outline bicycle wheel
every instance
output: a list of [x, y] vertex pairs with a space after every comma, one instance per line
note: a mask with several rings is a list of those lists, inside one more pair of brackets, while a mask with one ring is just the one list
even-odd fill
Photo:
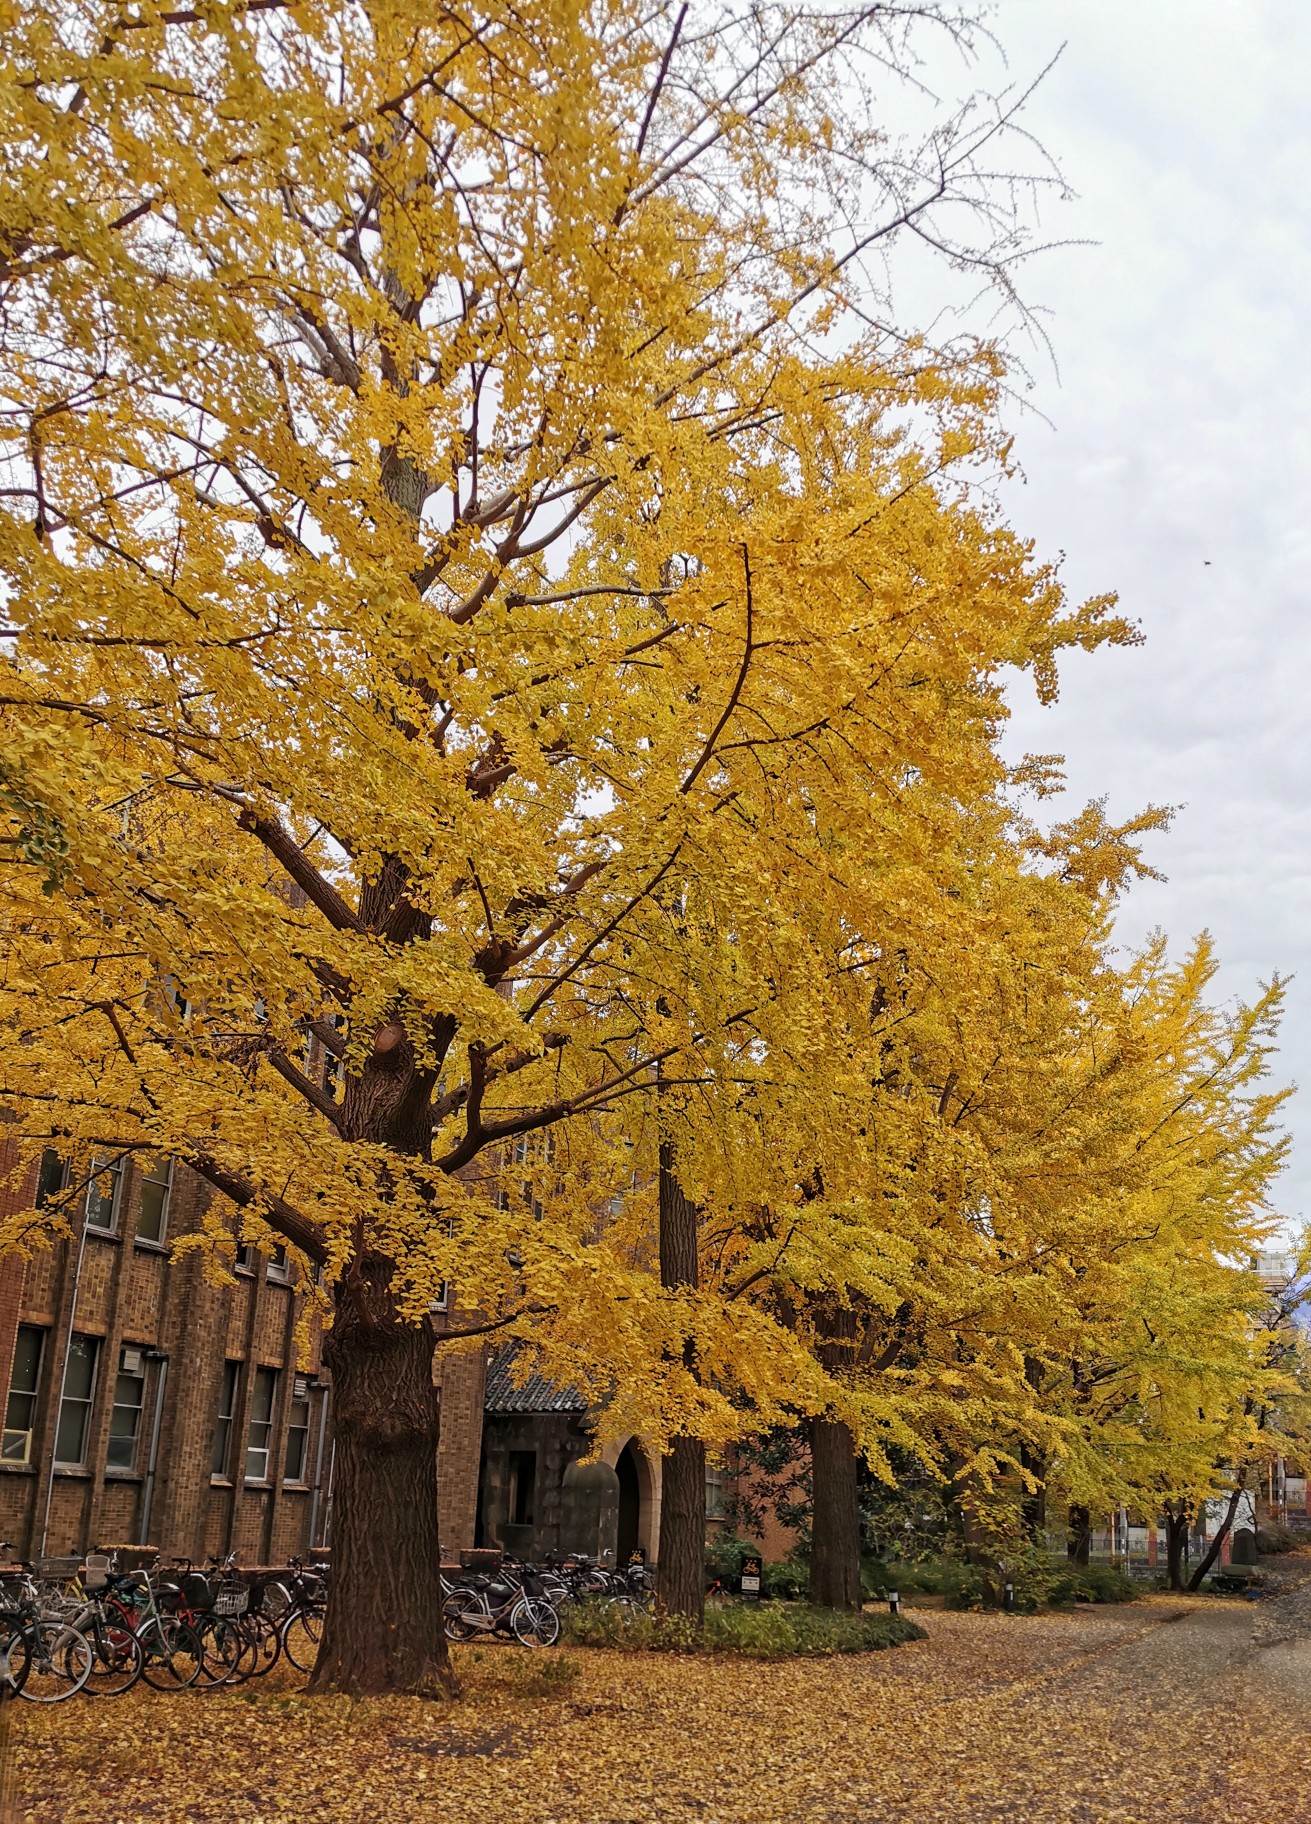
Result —
[[194, 1686], [200, 1676], [204, 1659], [204, 1649], [194, 1630], [175, 1616], [163, 1616], [158, 1619], [148, 1618], [136, 1632], [144, 1654], [142, 1677], [145, 1683], [159, 1691], [175, 1691]]
[[239, 1671], [244, 1655], [244, 1642], [233, 1622], [225, 1617], [205, 1616], [196, 1621], [194, 1630], [202, 1647], [202, 1662], [197, 1683], [199, 1688], [210, 1689], [232, 1682], [238, 1682]]
[[86, 1685], [93, 1665], [94, 1653], [86, 1637], [61, 1620], [37, 1619], [25, 1629], [31, 1651], [27, 1675], [19, 1691], [20, 1697], [30, 1702], [54, 1704], [72, 1697]]
[[17, 1628], [0, 1645], [0, 1683], [7, 1684], [10, 1688], [8, 1695], [12, 1696], [20, 1692], [29, 1672], [31, 1661], [31, 1644], [22, 1630]]
[[131, 1689], [141, 1677], [145, 1658], [144, 1649], [136, 1636], [123, 1625], [116, 1626], [100, 1621], [89, 1636], [93, 1651], [93, 1665], [85, 1688], [89, 1696], [121, 1695]]
[[446, 1598], [443, 1604], [443, 1626], [446, 1637], [451, 1642], [458, 1643], [468, 1641], [477, 1633], [483, 1631], [476, 1628], [465, 1618], [465, 1598], [457, 1591]]
[[510, 1624], [515, 1637], [521, 1644], [534, 1647], [551, 1647], [558, 1641], [560, 1633], [560, 1618], [553, 1606], [543, 1598], [523, 1597], [511, 1613]]
[[308, 1674], [313, 1670], [322, 1636], [324, 1611], [320, 1609], [296, 1609], [285, 1619], [281, 1631], [281, 1650], [292, 1666], [302, 1673]]
[[255, 1656], [254, 1663], [244, 1676], [251, 1677], [261, 1677], [271, 1670], [281, 1656], [281, 1638], [279, 1630], [272, 1618], [262, 1612], [244, 1617], [243, 1630], [253, 1645]]

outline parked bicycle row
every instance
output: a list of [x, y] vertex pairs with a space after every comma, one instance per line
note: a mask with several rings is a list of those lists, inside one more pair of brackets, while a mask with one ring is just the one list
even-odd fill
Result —
[[[328, 1569], [292, 1559], [285, 1569], [253, 1573], [237, 1570], [234, 1556], [199, 1571], [185, 1560], [163, 1567], [120, 1569], [112, 1553], [96, 1552], [79, 1559], [14, 1566], [0, 1573], [0, 1685], [29, 1702], [56, 1703], [79, 1694], [116, 1697], [143, 1683], [159, 1691], [212, 1690], [264, 1676], [282, 1661], [308, 1675], [317, 1656], [329, 1595]], [[499, 1635], [529, 1646], [553, 1646], [562, 1632], [561, 1612], [572, 1602], [599, 1602], [628, 1617], [651, 1603], [654, 1585], [642, 1564], [616, 1569], [602, 1560], [572, 1554], [533, 1567], [493, 1553], [473, 1553], [465, 1566], [442, 1574], [443, 1621], [447, 1638], [457, 1643]]]
[[626, 1618], [653, 1601], [653, 1585], [644, 1564], [615, 1568], [602, 1560], [579, 1555], [550, 1558], [540, 1566], [525, 1565], [507, 1557], [481, 1571], [475, 1561], [481, 1556], [495, 1558], [497, 1554], [475, 1554], [458, 1575], [443, 1576], [443, 1619], [448, 1640], [463, 1643], [482, 1636], [506, 1635], [528, 1646], [554, 1646], [562, 1630], [561, 1612], [568, 1604], [583, 1601], [600, 1602]]
[[95, 1696], [119, 1696], [142, 1682], [157, 1690], [211, 1689], [265, 1675], [282, 1659], [304, 1674], [312, 1670], [322, 1631], [328, 1588], [327, 1571], [294, 1560], [283, 1570], [243, 1576], [231, 1559], [199, 1572], [184, 1560], [167, 1571], [158, 1566], [120, 1571], [109, 1553], [91, 1553], [85, 1560], [24, 1565], [0, 1577], [0, 1683], [28, 1702], [57, 1703], [82, 1692]]

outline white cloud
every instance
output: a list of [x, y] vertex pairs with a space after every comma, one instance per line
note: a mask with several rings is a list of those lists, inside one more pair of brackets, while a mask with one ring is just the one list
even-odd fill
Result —
[[[1028, 123], [1060, 163], [1079, 200], [1045, 212], [1050, 234], [1096, 241], [1050, 253], [1027, 274], [1029, 296], [1046, 306], [1060, 375], [1035, 360], [1034, 416], [1019, 426], [1017, 449], [1028, 479], [1007, 498], [1008, 512], [1045, 555], [1066, 552], [1065, 575], [1075, 595], [1115, 588], [1148, 637], [1145, 648], [1071, 660], [1058, 706], [1043, 712], [1020, 690], [1011, 738], [1014, 748], [1066, 752], [1071, 800], [1109, 793], [1113, 812], [1125, 815], [1149, 800], [1183, 805], [1172, 833], [1151, 848], [1169, 881], [1136, 889], [1120, 922], [1128, 941], [1161, 924], [1178, 946], [1208, 927], [1224, 957], [1223, 992], [1247, 995], [1272, 972], [1295, 972], [1278, 1069], [1311, 1084], [1311, 750], [1306, 733], [1311, 662], [1311, 369], [1305, 346], [1311, 263], [1306, 172], [1311, 166], [1311, 7], [1287, 0], [1000, 0], [993, 22], [1015, 78], [1028, 79], [1065, 40], [1068, 49], [1032, 104]], [[1285, 1208], [1311, 1214], [1311, 1147], [1304, 1147], [1281, 1189]], [[1289, 1124], [1311, 1138], [1311, 1114], [1293, 1103]]]

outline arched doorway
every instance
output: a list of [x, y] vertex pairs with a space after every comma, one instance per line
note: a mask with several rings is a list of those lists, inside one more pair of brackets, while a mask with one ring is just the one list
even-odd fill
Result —
[[619, 1486], [619, 1495], [616, 1563], [622, 1565], [629, 1562], [641, 1543], [642, 1503], [642, 1489], [636, 1453], [631, 1440], [622, 1450], [615, 1465]]

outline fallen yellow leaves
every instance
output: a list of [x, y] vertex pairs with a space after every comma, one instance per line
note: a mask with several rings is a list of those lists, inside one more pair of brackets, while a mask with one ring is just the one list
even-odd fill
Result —
[[1129, 1609], [1022, 1618], [933, 1613], [925, 1643], [847, 1661], [750, 1662], [588, 1652], [533, 1657], [510, 1649], [461, 1650], [466, 1700], [446, 1709], [414, 1700], [309, 1699], [292, 1686], [169, 1699], [138, 1691], [119, 1703], [79, 1703], [36, 1714], [19, 1705], [15, 1733], [18, 1815], [36, 1824], [268, 1824], [291, 1817], [355, 1824], [405, 1818], [419, 1824], [512, 1818], [519, 1824], [785, 1824], [958, 1821], [1051, 1824], [1263, 1824], [1302, 1815], [1311, 1780], [1311, 1740], [1302, 1721], [1311, 1684], [1311, 1643], [1257, 1646], [1246, 1606], [1158, 1599]]

